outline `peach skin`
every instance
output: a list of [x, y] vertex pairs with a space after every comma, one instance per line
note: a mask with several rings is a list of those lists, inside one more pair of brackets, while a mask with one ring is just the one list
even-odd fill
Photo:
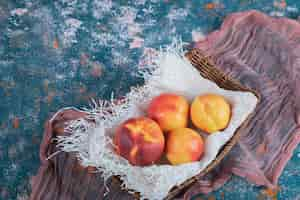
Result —
[[182, 128], [187, 126], [188, 119], [189, 105], [187, 100], [182, 96], [174, 94], [168, 93], [164, 93], [152, 99], [152, 100], [149, 105], [147, 110], [148, 116], [157, 122], [160, 126], [163, 131], [170, 131], [175, 129]]
[[169, 161], [172, 165], [175, 165], [182, 164], [199, 160], [203, 154], [204, 150], [204, 142], [201, 136], [195, 131], [189, 128], [180, 128], [170, 132], [167, 136], [166, 149], [166, 156]]
[[230, 105], [222, 96], [214, 94], [207, 94], [205, 95], [199, 96], [195, 98], [191, 106], [190, 114], [191, 116], [192, 123], [198, 128], [208, 133], [212, 133], [223, 129], [226, 128], [229, 122], [231, 113]]
[[156, 122], [149, 118], [143, 117], [129, 119], [120, 125], [117, 129], [114, 138], [115, 149], [118, 154], [128, 160], [132, 165], [136, 165], [143, 166], [152, 164], [158, 160], [159, 160], [164, 150], [165, 140], [162, 131], [159, 126]]

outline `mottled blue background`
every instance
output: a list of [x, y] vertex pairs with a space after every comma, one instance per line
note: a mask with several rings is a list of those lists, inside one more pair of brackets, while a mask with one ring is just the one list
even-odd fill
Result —
[[[292, 0], [284, 2], [269, 0], [240, 0], [208, 1], [204, 0], [186, 1], [173, 1], [143, 0], [129, 1], [121, 0], [117, 1], [105, 0], [59, 0], [53, 1], [39, 0], [0, 0], [0, 199], [27, 199], [30, 192], [29, 180], [32, 175], [36, 174], [39, 164], [38, 152], [43, 130], [43, 124], [50, 115], [60, 108], [66, 106], [86, 106], [91, 98], [108, 98], [112, 92], [118, 95], [124, 95], [130, 87], [142, 83], [135, 73], [144, 63], [143, 57], [152, 53], [161, 45], [169, 44], [174, 36], [180, 36], [186, 43], [203, 38], [206, 34], [219, 27], [225, 16], [232, 12], [251, 9], [257, 9], [271, 15], [279, 17], [284, 16], [297, 19], [299, 15], [300, 0]], [[278, 195], [278, 199], [300, 199], [300, 147], [298, 147], [280, 179], [280, 191]], [[233, 199], [259, 199], [262, 188], [251, 185], [239, 178], [235, 178], [212, 196], [202, 198]]]

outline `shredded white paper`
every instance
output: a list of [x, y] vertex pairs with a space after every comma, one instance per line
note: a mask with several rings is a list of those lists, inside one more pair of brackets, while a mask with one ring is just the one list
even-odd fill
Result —
[[[113, 98], [110, 102], [106, 101], [94, 102], [91, 109], [84, 109], [88, 113], [88, 118], [83, 118], [72, 121], [68, 126], [66, 130], [73, 134], [66, 136], [60, 136], [56, 139], [58, 143], [57, 145], [62, 151], [69, 152], [76, 152], [79, 160], [83, 166], [94, 166], [102, 173], [105, 180], [113, 175], [119, 175], [123, 182], [123, 187], [140, 193], [142, 199], [163, 199], [168, 193], [173, 186], [181, 184], [186, 180], [196, 175], [215, 159], [219, 151], [222, 147], [233, 135], [235, 131], [254, 109], [257, 103], [257, 98], [252, 93], [226, 90], [220, 88], [213, 82], [202, 77], [199, 73], [184, 56], [180, 45], [176, 44], [161, 51], [149, 66], [139, 73], [145, 80], [145, 85], [138, 88], [133, 88], [126, 96], [121, 104], [114, 103]], [[230, 102], [232, 109], [232, 113], [231, 120], [228, 126], [224, 131], [209, 135], [205, 138], [205, 154], [200, 161], [175, 166], [167, 165], [153, 165], [145, 167], [133, 166], [126, 160], [114, 153], [112, 139], [115, 129], [120, 123], [129, 118], [143, 115], [148, 102], [155, 96], [164, 92], [170, 92], [183, 95], [190, 101], [195, 97], [202, 94], [209, 93], [219, 94], [223, 96]], [[89, 119], [93, 119], [96, 123], [89, 122]]]

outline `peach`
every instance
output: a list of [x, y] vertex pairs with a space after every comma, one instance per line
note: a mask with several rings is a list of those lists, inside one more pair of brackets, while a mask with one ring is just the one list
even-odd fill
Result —
[[165, 93], [153, 98], [148, 107], [147, 112], [149, 117], [158, 122], [158, 123], [163, 131], [170, 131], [175, 129], [182, 128], [187, 126], [188, 119], [189, 105], [187, 100], [182, 96], [174, 94], [169, 93]]
[[230, 120], [231, 111], [230, 106], [230, 105], [226, 100], [226, 99], [219, 95], [213, 94], [208, 94], [200, 96], [199, 96], [195, 98], [191, 106], [191, 110], [190, 112], [192, 123], [198, 128], [199, 128], [208, 133], [212, 133], [226, 128]]
[[116, 152], [121, 156], [128, 160], [132, 165], [136, 165], [143, 166], [152, 164], [159, 160], [164, 150], [165, 141], [163, 133], [158, 124], [153, 120], [149, 118], [143, 117], [129, 119], [120, 125], [117, 129], [114, 137], [114, 141]]
[[189, 128], [180, 128], [170, 132], [167, 137], [166, 152], [166, 156], [172, 165], [176, 165], [190, 162], [197, 161], [200, 159], [203, 154], [204, 150], [204, 142], [201, 136], [195, 131]]

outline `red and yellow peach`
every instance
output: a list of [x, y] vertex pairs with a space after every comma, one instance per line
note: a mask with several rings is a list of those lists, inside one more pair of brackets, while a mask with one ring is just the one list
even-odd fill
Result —
[[164, 93], [152, 99], [147, 110], [147, 112], [148, 116], [157, 122], [163, 131], [170, 131], [175, 129], [182, 128], [187, 126], [188, 120], [189, 105], [187, 100], [182, 96], [174, 94], [168, 93]]
[[226, 128], [230, 120], [231, 112], [230, 104], [227, 102], [225, 98], [219, 95], [213, 94], [204, 94], [206, 95], [202, 95], [195, 98], [191, 106], [191, 110], [190, 112], [192, 123], [198, 128], [209, 133], [213, 133], [222, 129]]
[[189, 128], [180, 128], [170, 132], [167, 136], [166, 151], [166, 156], [169, 161], [172, 165], [176, 165], [190, 162], [197, 161], [200, 159], [203, 154], [204, 150], [204, 142], [201, 136], [195, 131]]
[[117, 129], [114, 137], [114, 141], [116, 152], [120, 155], [128, 160], [132, 165], [136, 165], [143, 166], [152, 164], [159, 160], [164, 150], [165, 141], [163, 133], [159, 126], [156, 122], [149, 118], [143, 117], [129, 119], [120, 125]]

